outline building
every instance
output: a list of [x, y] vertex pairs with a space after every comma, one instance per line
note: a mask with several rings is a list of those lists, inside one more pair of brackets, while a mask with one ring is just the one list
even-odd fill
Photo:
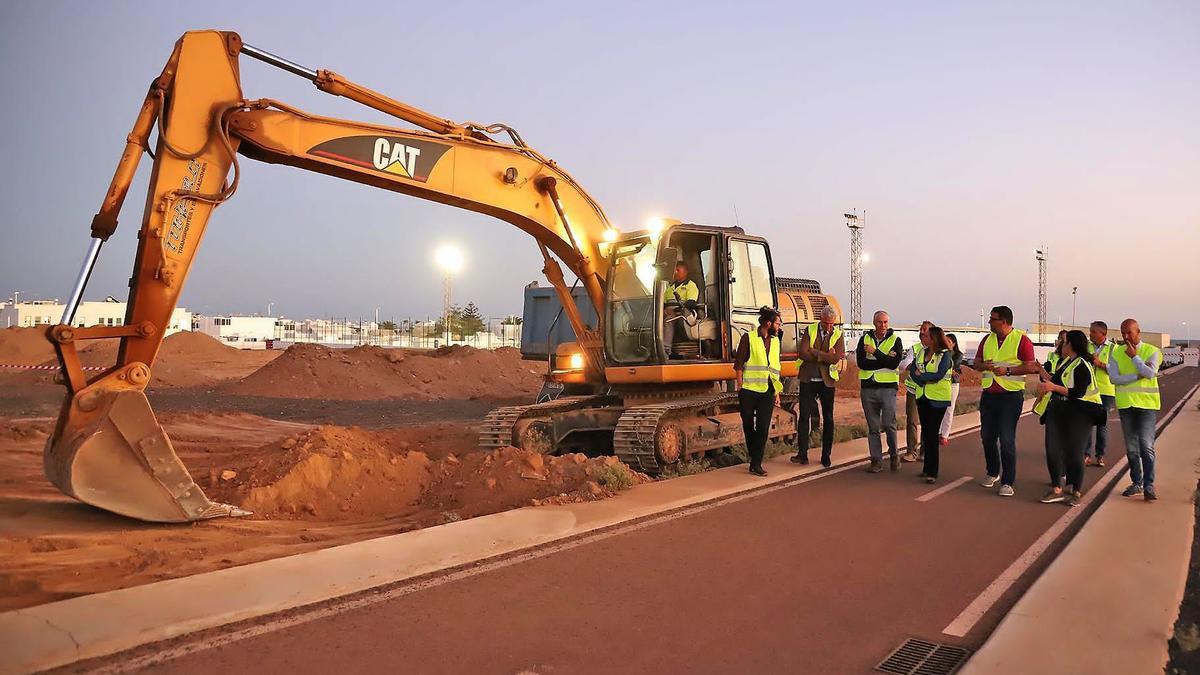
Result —
[[[274, 317], [224, 315], [226, 316], [214, 316], [194, 315], [191, 319], [191, 330], [201, 332], [217, 339], [228, 346], [243, 349], [266, 349], [269, 341], [277, 339], [276, 327], [279, 320]], [[294, 322], [286, 322], [292, 324], [294, 331]]]
[[[1034, 322], [1031, 329], [1031, 338], [1038, 342], [1052, 343], [1057, 339], [1057, 335], [1060, 330], [1081, 330], [1085, 335], [1089, 333], [1090, 325], [1076, 326], [1054, 323], [1048, 323], [1044, 325]], [[1167, 333], [1147, 331], [1144, 327], [1140, 335], [1140, 340], [1160, 348], [1166, 347], [1171, 344], [1171, 335]], [[1108, 322], [1108, 337], [1118, 342], [1122, 341], [1120, 329], [1120, 319], [1115, 322]]]
[[[29, 327], [54, 325], [60, 321], [66, 307], [56, 299], [18, 302], [8, 301], [0, 307], [0, 327]], [[127, 307], [127, 303], [111, 298], [101, 301], [82, 301], [77, 309], [73, 325], [78, 327], [93, 326], [124, 326]], [[191, 329], [192, 321], [192, 313], [184, 308], [176, 308], [173, 313], [165, 335]]]

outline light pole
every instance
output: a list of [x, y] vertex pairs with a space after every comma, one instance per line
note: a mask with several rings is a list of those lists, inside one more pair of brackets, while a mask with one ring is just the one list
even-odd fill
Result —
[[1038, 306], [1039, 338], [1045, 331], [1045, 325], [1047, 318], [1047, 297], [1046, 280], [1047, 254], [1044, 246], [1035, 250], [1035, 256], [1038, 263]]
[[435, 254], [435, 261], [437, 265], [443, 272], [443, 319], [446, 345], [449, 344], [452, 336], [451, 327], [452, 276], [461, 270], [464, 264], [464, 258], [462, 252], [456, 246], [447, 244], [439, 248]]
[[1073, 285], [1072, 292], [1072, 320], [1071, 324], [1073, 330], [1076, 326], [1076, 298], [1078, 287]]
[[1188, 322], [1185, 321], [1180, 323], [1185, 327], [1187, 336], [1187, 346], [1190, 350], [1191, 346], [1190, 331], [1190, 326]]
[[982, 331], [985, 327], [985, 318], [986, 314], [985, 310], [981, 307], [979, 316], [980, 318], [980, 328]]
[[272, 301], [268, 301], [267, 306], [267, 314], [266, 314], [269, 318], [272, 314], [273, 303]]

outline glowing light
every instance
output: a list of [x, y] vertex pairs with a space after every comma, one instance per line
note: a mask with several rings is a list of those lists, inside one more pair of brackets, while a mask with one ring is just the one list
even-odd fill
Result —
[[868, 252], [864, 252], [861, 257], [862, 262], [865, 262], [863, 263], [869, 262], [870, 258], [870, 254]]
[[435, 253], [434, 259], [437, 266], [444, 272], [448, 274], [456, 274], [465, 266], [465, 260], [463, 254], [460, 249], [453, 245], [442, 245]]
[[649, 218], [646, 222], [645, 227], [650, 233], [655, 234], [661, 233], [667, 224], [664, 219], [657, 216]]
[[582, 354], [572, 354], [569, 359], [569, 365], [570, 369], [577, 370], [584, 368], [584, 360]]
[[614, 242], [618, 238], [619, 234], [614, 228], [609, 228], [604, 231], [603, 236], [603, 240], [606, 242]]
[[656, 278], [656, 271], [652, 262], [643, 262], [636, 268], [636, 275], [646, 289], [652, 289]]

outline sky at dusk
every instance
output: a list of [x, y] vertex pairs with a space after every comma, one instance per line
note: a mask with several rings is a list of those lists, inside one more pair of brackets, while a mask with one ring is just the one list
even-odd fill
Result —
[[[1036, 246], [1049, 247], [1049, 319], [1071, 319], [1071, 286], [1078, 286], [1078, 319], [1139, 317], [1145, 329], [1183, 335], [1182, 321], [1200, 325], [1200, 5], [1192, 2], [640, 2], [570, 3], [222, 2], [10, 2], [0, 5], [0, 42], [7, 102], [0, 109], [7, 159], [0, 171], [0, 298], [66, 297], [88, 241], [88, 231], [146, 89], [184, 30], [235, 29], [245, 41], [313, 68], [325, 68], [446, 118], [507, 124], [574, 175], [622, 228], [635, 229], [652, 213], [715, 226], [735, 224], [771, 240], [777, 274], [814, 278], [849, 305], [848, 238], [841, 213], [867, 210], [865, 309], [889, 308], [894, 323], [978, 324], [980, 308], [1009, 303], [1021, 327], [1033, 320], [1037, 304]], [[294, 169], [242, 160], [241, 190], [212, 217], [181, 305], [209, 314], [275, 311], [290, 316], [425, 317], [441, 308], [441, 280], [431, 258], [439, 244], [456, 241], [465, 251], [468, 266], [454, 286], [455, 301], [474, 300], [491, 317], [521, 311], [522, 286], [540, 277], [541, 259], [531, 237], [496, 219]], [[271, 97], [318, 114], [403, 126], [381, 114], [320, 92], [306, 81], [243, 58], [243, 89], [249, 98]], [[113, 239], [106, 245], [86, 298], [125, 297], [151, 162], [144, 160]]]

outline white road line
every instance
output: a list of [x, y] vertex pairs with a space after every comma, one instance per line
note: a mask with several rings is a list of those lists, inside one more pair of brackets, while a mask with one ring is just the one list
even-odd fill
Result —
[[[1128, 460], [1122, 456], [1093, 486], [1084, 497], [1079, 507], [1070, 508], [1017, 559], [959, 614], [943, 631], [947, 636], [963, 638], [991, 608], [1036, 561], [1055, 540], [1077, 519], [1098, 496], [1107, 494], [1126, 466]], [[1175, 412], [1189, 401], [1200, 385], [1195, 385], [1167, 414], [1162, 416], [1156, 428], [1156, 434], [1172, 418]]]
[[964, 476], [955, 480], [950, 483], [915, 498], [919, 502], [927, 502], [960, 486], [972, 480], [972, 476]]

